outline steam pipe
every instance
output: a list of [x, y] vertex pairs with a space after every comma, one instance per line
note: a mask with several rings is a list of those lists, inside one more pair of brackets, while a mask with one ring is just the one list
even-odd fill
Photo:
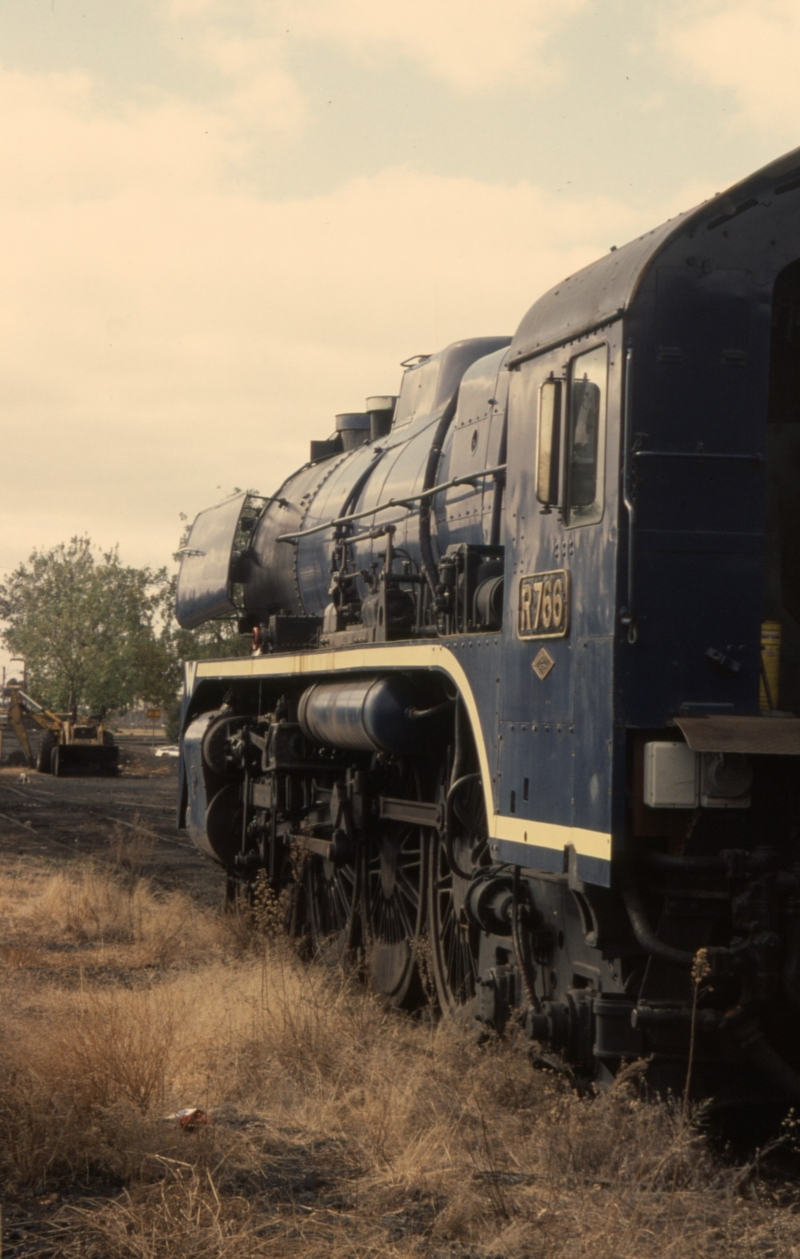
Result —
[[453, 848], [453, 837], [451, 824], [453, 803], [454, 798], [462, 786], [469, 782], [481, 779], [480, 773], [471, 773], [460, 777], [453, 782], [448, 791], [446, 799], [444, 815], [444, 843], [445, 853], [449, 868], [453, 874], [466, 880], [471, 880], [474, 872], [473, 870], [465, 871], [458, 865]]
[[453, 699], [447, 699], [442, 702], [434, 706], [425, 709], [409, 708], [406, 715], [413, 721], [423, 720], [440, 715], [449, 710], [456, 701]]
[[638, 892], [630, 881], [622, 888], [622, 895], [636, 941], [645, 951], [675, 965], [690, 967], [694, 961], [694, 954], [674, 947], [660, 940], [652, 928]]
[[423, 569], [434, 600], [434, 607], [437, 599], [438, 573], [432, 550], [430, 524], [431, 496], [427, 493], [433, 489], [446, 435], [456, 411], [458, 392], [456, 392], [446, 407], [437, 425], [429, 452], [423, 482], [422, 492], [425, 497], [420, 498], [418, 540]]
[[[495, 467], [468, 473], [432, 487], [424, 491], [411, 494], [399, 499], [392, 498], [360, 512], [351, 512], [310, 528], [280, 535], [275, 540], [281, 542], [295, 542], [299, 539], [320, 533], [339, 525], [360, 520], [386, 510], [401, 507], [409, 508], [414, 503], [430, 499], [448, 489], [463, 485], [470, 485], [474, 487], [477, 481], [498, 477], [506, 472], [506, 465], [502, 464]], [[367, 476], [377, 463], [377, 459], [362, 476]], [[347, 500], [348, 504], [354, 499], [352, 490]]]
[[453, 874], [468, 880], [472, 878], [472, 871], [466, 872], [461, 869], [455, 858], [451, 825], [451, 809], [452, 799], [460, 787], [470, 776], [461, 777], [464, 750], [463, 727], [463, 703], [457, 695], [454, 728], [453, 762], [445, 805], [444, 816], [443, 842], [448, 866]]
[[382, 459], [385, 452], [379, 449], [367, 467], [356, 480], [347, 495], [341, 511], [341, 517], [349, 516], [363, 489], [377, 465]]
[[[696, 954], [688, 951], [679, 949], [660, 940], [652, 928], [638, 892], [632, 882], [628, 881], [622, 888], [622, 895], [635, 938], [643, 950], [666, 961], [675, 965], [690, 967], [694, 964]], [[745, 953], [750, 947], [749, 941], [745, 940], [735, 946], [709, 946], [705, 951], [710, 961], [720, 957], [734, 958]]]
[[[504, 497], [499, 476], [496, 476], [492, 505], [490, 532], [490, 545], [496, 546], [500, 544], [502, 525], [502, 510]], [[498, 459], [498, 463], [503, 467], [507, 462], [507, 418], [504, 418]]]

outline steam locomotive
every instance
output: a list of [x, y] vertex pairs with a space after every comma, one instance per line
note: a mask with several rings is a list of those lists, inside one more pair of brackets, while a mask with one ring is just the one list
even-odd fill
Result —
[[231, 888], [267, 883], [284, 906], [287, 932], [305, 933], [322, 959], [355, 962], [387, 1003], [406, 1008], [427, 1000], [498, 1029], [518, 1019], [533, 1042], [598, 1081], [610, 1080], [625, 1061], [648, 1056], [662, 1083], [681, 1087], [692, 1042], [695, 1087], [718, 1098], [800, 1101], [800, 450], [800, 149], [571, 276], [534, 303], [512, 336], [468, 339], [404, 362], [398, 397], [368, 397], [364, 412], [337, 415], [332, 437], [311, 444], [310, 460], [266, 500], [243, 492], [197, 516], [182, 555], [176, 612], [183, 627], [231, 616], [252, 640], [251, 655], [188, 664], [183, 707], [179, 818], [197, 845], [226, 869]]

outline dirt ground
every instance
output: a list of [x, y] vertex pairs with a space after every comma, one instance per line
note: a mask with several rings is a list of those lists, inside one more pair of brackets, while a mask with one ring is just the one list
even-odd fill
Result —
[[79, 856], [101, 858], [113, 848], [120, 830], [142, 831], [154, 839], [144, 874], [162, 886], [182, 889], [195, 899], [218, 906], [224, 891], [224, 875], [176, 826], [177, 761], [158, 757], [146, 739], [120, 739], [120, 773], [114, 777], [57, 777], [18, 768], [0, 768], [0, 862], [29, 857], [46, 857], [54, 862]]

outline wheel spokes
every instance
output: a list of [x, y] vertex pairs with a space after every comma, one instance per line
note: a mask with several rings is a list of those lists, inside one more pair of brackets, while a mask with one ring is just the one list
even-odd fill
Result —
[[[389, 1004], [411, 1009], [424, 1001], [424, 992], [417, 968], [417, 951], [420, 937], [425, 929], [427, 904], [426, 891], [425, 835], [421, 828], [383, 819], [379, 834], [370, 837], [365, 857], [363, 910], [367, 969], [373, 987]], [[413, 770], [401, 776], [400, 784], [392, 783], [393, 794], [409, 799], [420, 799], [419, 777]]]
[[[469, 881], [452, 871], [448, 863], [443, 840], [437, 836], [431, 845], [429, 896], [430, 910], [429, 921], [433, 976], [439, 1003], [443, 1011], [452, 1013], [471, 1002], [475, 995], [478, 971], [479, 932], [463, 919], [463, 906]], [[478, 868], [483, 846], [480, 837], [481, 799], [468, 799], [457, 813], [457, 822], [469, 821], [471, 830], [456, 843], [456, 865], [465, 871]]]
[[355, 924], [358, 896], [358, 881], [355, 867], [348, 865], [337, 867], [315, 855], [308, 863], [305, 876], [309, 926], [313, 953], [328, 964], [346, 964], [355, 945]]

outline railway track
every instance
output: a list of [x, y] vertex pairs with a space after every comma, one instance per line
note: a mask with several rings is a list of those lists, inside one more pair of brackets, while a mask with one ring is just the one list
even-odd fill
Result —
[[[141, 801], [116, 798], [108, 800], [103, 805], [48, 788], [43, 790], [24, 786], [14, 786], [0, 781], [0, 791], [9, 792], [23, 800], [28, 807], [56, 806], [78, 813], [90, 812], [108, 821], [125, 826], [131, 826], [162, 842], [184, 848], [191, 846], [189, 841], [176, 835], [167, 835], [146, 824], [125, 821], [125, 813], [136, 815], [144, 810], [148, 814], [160, 814], [166, 824], [166, 817], [174, 814], [174, 804], [152, 804]], [[28, 829], [32, 829], [28, 823], [7, 816], [6, 820], [16, 821]], [[156, 826], [160, 819], [154, 818]]]
[[32, 773], [28, 784], [20, 780], [20, 774], [0, 773], [0, 855], [29, 856], [86, 856], [109, 859], [120, 829], [145, 836], [153, 848], [147, 860], [148, 874], [162, 884], [194, 889], [210, 899], [218, 897], [223, 877], [175, 826], [175, 777], [162, 775], [112, 778], [55, 779]]

